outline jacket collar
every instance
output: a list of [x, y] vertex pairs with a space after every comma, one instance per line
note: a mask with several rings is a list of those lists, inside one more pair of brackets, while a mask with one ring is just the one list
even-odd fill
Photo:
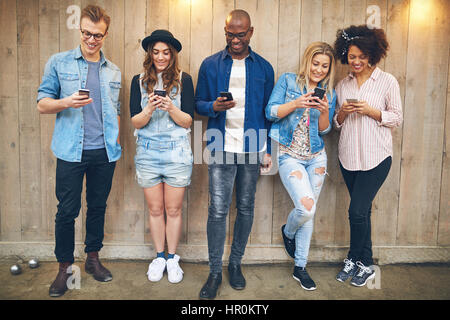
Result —
[[[223, 50], [221, 55], [221, 59], [224, 60], [229, 57], [231, 60], [232, 58], [228, 50], [229, 46], [227, 45], [224, 50]], [[255, 58], [255, 54], [252, 50], [250, 46], [249, 47], [249, 55], [247, 57], [252, 59], [254, 62]]]
[[[74, 51], [74, 58], [77, 59], [84, 58], [82, 59], [86, 60], [82, 54], [81, 49], [81, 45], [79, 45]], [[106, 60], [102, 51], [101, 49], [100, 52], [100, 65], [107, 63], [107, 60]]]

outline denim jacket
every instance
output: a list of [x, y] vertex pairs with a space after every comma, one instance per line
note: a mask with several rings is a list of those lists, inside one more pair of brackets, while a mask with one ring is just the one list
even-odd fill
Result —
[[[267, 139], [267, 132], [270, 128], [270, 122], [266, 119], [264, 109], [267, 103], [274, 84], [274, 72], [272, 67], [268, 61], [253, 51], [249, 48], [249, 56], [245, 59], [246, 73], [245, 111], [244, 126], [244, 135], [256, 139], [244, 138], [244, 152], [262, 152], [267, 140], [267, 153], [271, 154], [270, 145], [270, 139]], [[233, 61], [227, 47], [223, 50], [218, 52], [213, 55], [206, 58], [202, 63], [199, 70], [195, 99], [196, 103], [195, 108], [198, 114], [209, 117], [208, 122], [208, 130], [206, 131], [207, 141], [207, 145], [210, 150], [222, 151], [225, 144], [225, 135], [226, 111], [222, 112], [215, 112], [213, 109], [213, 103], [219, 95], [221, 91], [228, 91], [231, 71]]]
[[[280, 77], [275, 86], [265, 110], [267, 119], [274, 122], [269, 133], [269, 137], [286, 146], [290, 146], [293, 137], [293, 133], [297, 126], [304, 112], [305, 108], [299, 108], [282, 119], [277, 116], [279, 106], [296, 99], [306, 93], [306, 89], [302, 90], [299, 88], [296, 81], [297, 75], [293, 73], [283, 73]], [[336, 94], [333, 89], [333, 98], [327, 92], [327, 98], [329, 102], [329, 127], [323, 131], [319, 131], [318, 125], [320, 113], [317, 109], [310, 108], [310, 147], [313, 154], [323, 149], [324, 145], [322, 136], [326, 134], [331, 130], [336, 101]]]
[[[69, 96], [86, 86], [88, 65], [81, 52], [80, 47], [71, 50], [55, 54], [47, 62], [41, 84], [38, 90], [37, 102], [44, 98], [61, 99]], [[120, 114], [119, 92], [121, 87], [121, 73], [118, 67], [105, 58], [102, 52], [100, 52], [100, 86], [102, 101], [103, 130], [107, 155], [110, 162], [117, 161], [121, 155], [121, 147], [117, 142], [119, 131], [117, 118]], [[68, 108], [57, 113], [51, 146], [52, 151], [57, 158], [71, 162], [81, 162], [84, 132], [82, 108]]]

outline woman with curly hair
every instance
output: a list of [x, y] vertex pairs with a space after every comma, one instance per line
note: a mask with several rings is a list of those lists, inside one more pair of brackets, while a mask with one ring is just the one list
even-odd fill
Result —
[[[130, 98], [130, 112], [132, 124], [136, 128], [137, 146], [135, 161], [137, 182], [144, 190], [144, 195], [149, 209], [150, 231], [157, 254], [156, 258], [150, 263], [147, 274], [150, 281], [159, 281], [167, 267], [169, 283], [179, 283], [183, 277], [183, 272], [179, 265], [179, 256], [175, 254], [181, 233], [182, 221], [182, 205], [185, 189], [189, 185], [192, 171], [192, 155], [189, 136], [190, 128], [194, 114], [194, 93], [192, 79], [190, 75], [180, 70], [178, 63], [178, 53], [182, 47], [180, 42], [167, 30], [156, 30], [142, 41], [142, 47], [147, 53], [143, 64], [144, 72], [132, 78]], [[168, 256], [166, 261], [164, 250], [167, 239]], [[167, 218], [164, 217], [164, 210]]]
[[403, 120], [399, 85], [394, 76], [381, 70], [377, 65], [381, 59], [385, 57], [389, 46], [383, 29], [371, 29], [365, 25], [347, 27], [337, 32], [337, 37], [334, 45], [337, 56], [342, 64], [348, 64], [350, 68], [350, 74], [339, 82], [336, 89], [338, 99], [334, 119], [335, 128], [341, 131], [338, 148], [340, 168], [350, 195], [350, 205], [348, 210], [350, 226], [350, 248], [342, 269], [335, 278], [342, 283], [351, 277], [351, 284], [357, 286], [363, 286], [371, 279], [375, 277], [375, 272], [373, 266], [371, 232], [371, 210], [372, 202], [385, 180], [391, 167], [392, 157], [392, 128], [400, 126]]

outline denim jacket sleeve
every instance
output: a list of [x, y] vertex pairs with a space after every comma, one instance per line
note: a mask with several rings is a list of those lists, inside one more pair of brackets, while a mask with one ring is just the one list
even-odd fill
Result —
[[214, 118], [218, 116], [219, 113], [213, 110], [213, 104], [215, 100], [211, 95], [208, 81], [206, 71], [207, 67], [204, 61], [201, 65], [199, 71], [195, 97], [195, 109], [198, 114]]
[[37, 102], [46, 97], [54, 99], [60, 99], [60, 84], [56, 69], [56, 56], [54, 55], [47, 61], [41, 83], [38, 90]]
[[326, 130], [320, 131], [319, 130], [319, 135], [323, 136], [330, 132], [332, 128], [334, 113], [335, 113], [335, 109], [337, 96], [335, 91], [333, 89], [332, 95], [333, 93], [333, 97], [331, 100], [329, 95], [327, 95], [327, 96], [329, 103], [329, 125]]
[[265, 109], [266, 117], [268, 120], [273, 122], [281, 119], [277, 115], [279, 106], [285, 103], [285, 99], [287, 87], [286, 80], [286, 74], [283, 74], [276, 83], [268, 102], [268, 103]]

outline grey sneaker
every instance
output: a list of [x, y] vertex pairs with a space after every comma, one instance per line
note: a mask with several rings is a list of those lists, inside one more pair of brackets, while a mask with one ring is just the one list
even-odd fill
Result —
[[366, 266], [359, 261], [357, 261], [356, 264], [358, 267], [358, 269], [356, 273], [353, 277], [350, 283], [355, 286], [361, 287], [365, 285], [366, 285], [367, 281], [373, 279], [375, 276], [375, 270], [371, 269], [370, 267]]
[[341, 282], [345, 282], [348, 278], [350, 278], [354, 276], [357, 270], [357, 266], [356, 265], [352, 260], [353, 259], [344, 259], [344, 266], [341, 271], [337, 274], [336, 279], [337, 280]]

